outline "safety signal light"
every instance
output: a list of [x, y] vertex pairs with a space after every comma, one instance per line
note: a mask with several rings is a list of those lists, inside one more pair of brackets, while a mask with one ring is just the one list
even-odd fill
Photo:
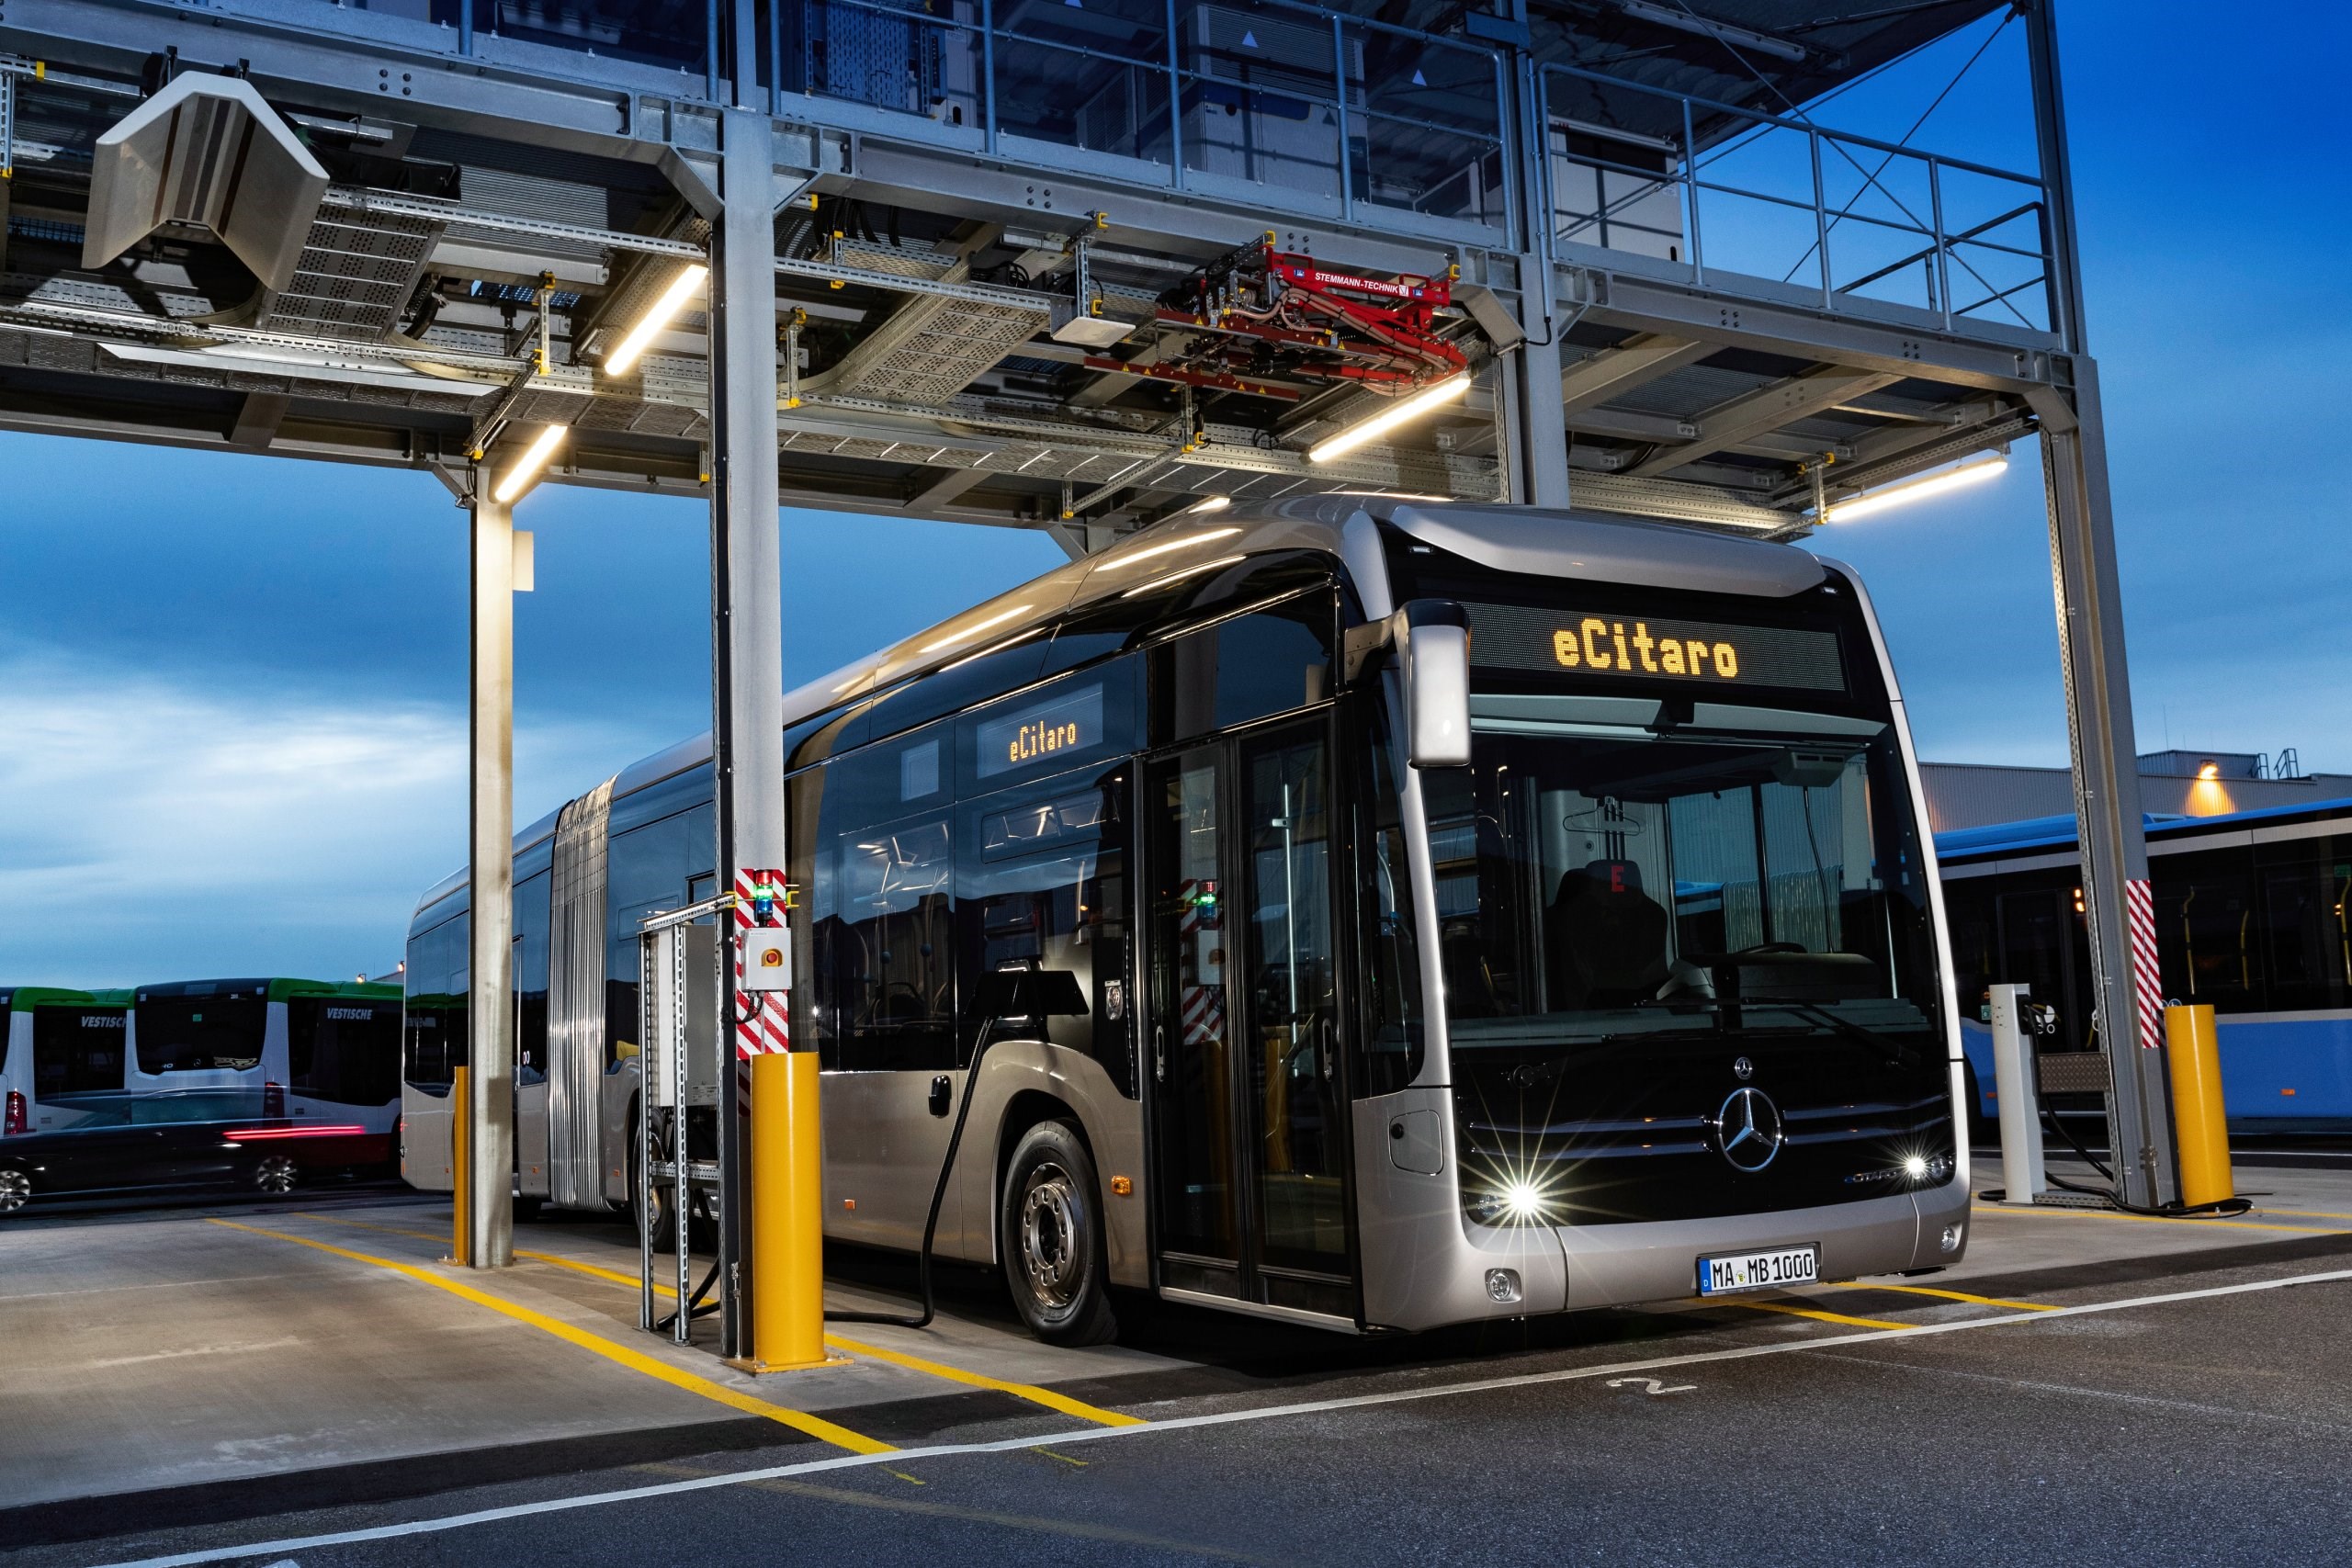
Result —
[[710, 269], [702, 264], [690, 264], [679, 273], [643, 318], [629, 331], [605, 361], [603, 368], [607, 375], [619, 375], [631, 368], [655, 337], [672, 322], [691, 298], [703, 289]]
[[11, 1089], [6, 1095], [5, 1120], [0, 1120], [0, 1135], [19, 1135], [28, 1133], [28, 1104], [26, 1097], [21, 1091]]

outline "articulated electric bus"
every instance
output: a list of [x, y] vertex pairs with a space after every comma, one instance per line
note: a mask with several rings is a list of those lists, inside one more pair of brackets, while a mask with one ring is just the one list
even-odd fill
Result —
[[[2342, 1134], [2352, 1128], [2352, 800], [2317, 800], [2302, 805], [2197, 818], [2148, 818], [2145, 827], [2162, 986], [2168, 1000], [2215, 1007], [2227, 1124], [2232, 1134]], [[2070, 815], [1959, 830], [1937, 836], [1960, 992], [1982, 1012], [1987, 987], [2018, 981], [2056, 1010], [2055, 1031], [2039, 1043], [2045, 1051], [2092, 1050], [2089, 947], [2075, 820]], [[1996, 1120], [1989, 1027], [1976, 1015], [1962, 1021], [1980, 1122]], [[2081, 1103], [2084, 1120], [2104, 1112], [2088, 1096]]]
[[[913, 1248], [961, 1098], [973, 1104], [938, 1231], [943, 1254], [999, 1267], [1032, 1330], [1063, 1343], [1109, 1336], [1112, 1286], [1339, 1329], [1404, 1329], [1944, 1266], [1965, 1247], [1965, 1153], [1953, 1134], [1961, 1056], [1932, 861], [1905, 716], [1866, 596], [1848, 570], [1784, 546], [1588, 514], [1329, 495], [1166, 522], [936, 626], [786, 699], [795, 1046], [820, 1054], [828, 1236]], [[518, 1190], [567, 1206], [623, 1203], [637, 1155], [638, 922], [714, 888], [710, 750], [700, 740], [635, 764], [519, 837], [516, 987], [523, 1024]], [[426, 896], [411, 931], [410, 1180], [447, 1188], [446, 1126], [421, 1159], [418, 1132], [463, 1053], [465, 885], [456, 876]], [[1016, 996], [1041, 1017], [987, 1017]]]

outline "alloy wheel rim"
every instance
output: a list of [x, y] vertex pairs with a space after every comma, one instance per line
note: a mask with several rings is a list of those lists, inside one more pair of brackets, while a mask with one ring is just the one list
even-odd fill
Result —
[[30, 1198], [30, 1180], [21, 1170], [0, 1170], [0, 1213], [13, 1212], [25, 1204]]
[[263, 1191], [274, 1194], [282, 1194], [291, 1191], [295, 1185], [295, 1168], [291, 1158], [284, 1156], [274, 1156], [264, 1162], [258, 1173], [257, 1182]]
[[1045, 1164], [1033, 1172], [1023, 1196], [1020, 1220], [1022, 1258], [1034, 1297], [1043, 1305], [1057, 1311], [1069, 1306], [1076, 1294], [1078, 1218], [1074, 1187], [1068, 1174], [1057, 1166]]

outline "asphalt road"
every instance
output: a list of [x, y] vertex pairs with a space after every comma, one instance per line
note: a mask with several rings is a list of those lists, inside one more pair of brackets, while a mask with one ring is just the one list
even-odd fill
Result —
[[[1596, 1314], [1509, 1335], [1357, 1345], [1193, 1314], [1160, 1314], [1130, 1330], [1197, 1363], [1070, 1391], [1147, 1417], [1150, 1426], [1109, 1428], [947, 1400], [880, 1433], [901, 1451], [859, 1457], [811, 1441], [636, 1455], [633, 1461], [477, 1486], [456, 1458], [439, 1486], [390, 1502], [295, 1506], [177, 1526], [122, 1508], [117, 1533], [23, 1551], [25, 1564], [192, 1560], [344, 1565], [603, 1563], [965, 1564], [1250, 1562], [1296, 1564], [1883, 1562], [2343, 1563], [2352, 1492], [2352, 1238], [2313, 1237], [2289, 1252], [2222, 1251], [2161, 1269], [2049, 1269], [1965, 1287], [2009, 1306], [1860, 1289], [1805, 1298], [1806, 1308], [1908, 1326], [1899, 1330], [1728, 1308]], [[319, 1539], [369, 1529], [398, 1532], [363, 1541]]]

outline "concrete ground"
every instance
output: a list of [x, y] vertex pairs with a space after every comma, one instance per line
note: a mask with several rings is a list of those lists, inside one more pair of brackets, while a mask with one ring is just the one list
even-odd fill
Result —
[[[519, 1268], [492, 1279], [444, 1269], [447, 1205], [393, 1191], [133, 1214], [23, 1216], [0, 1229], [0, 1554], [28, 1562], [557, 1563], [684, 1551], [704, 1562], [895, 1562], [942, 1551], [963, 1561], [1395, 1562], [1815, 1561], [1860, 1553], [1880, 1562], [2345, 1560], [2335, 1527], [2352, 1509], [2352, 1171], [2242, 1168], [2255, 1213], [2194, 1222], [1977, 1204], [1967, 1260], [1939, 1275], [1702, 1304], [1690, 1302], [1414, 1338], [1358, 1340], [1126, 1300], [1120, 1347], [1064, 1352], [1030, 1342], [989, 1281], [954, 1273], [933, 1329], [840, 1328], [835, 1366], [755, 1381], [636, 1330], [635, 1248], [623, 1226], [575, 1219], [518, 1227]], [[889, 1305], [910, 1269], [852, 1258], [832, 1305]]]

